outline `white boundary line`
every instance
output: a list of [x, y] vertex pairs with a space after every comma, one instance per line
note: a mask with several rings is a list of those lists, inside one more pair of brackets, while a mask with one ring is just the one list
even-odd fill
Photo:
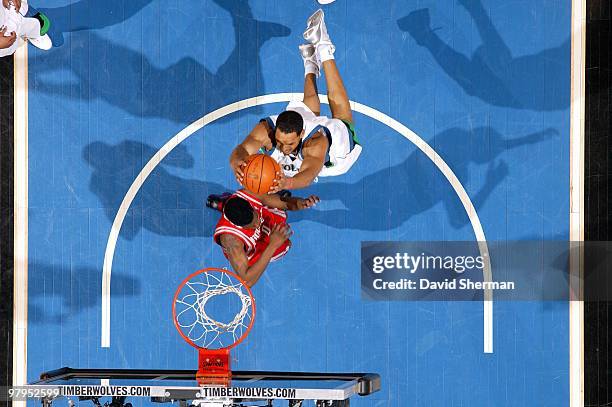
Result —
[[[13, 344], [13, 385], [27, 385], [27, 338], [28, 278], [28, 64], [28, 57], [27, 46], [22, 40], [18, 39], [21, 43], [14, 55], [14, 173], [14, 265]], [[13, 407], [25, 407], [26, 401], [13, 401]]]
[[[101, 347], [110, 347], [110, 287], [112, 264], [119, 233], [123, 222], [133, 200], [146, 179], [167, 154], [171, 152], [174, 148], [198, 130], [220, 118], [244, 109], [260, 105], [298, 100], [302, 100], [303, 93], [279, 93], [255, 97], [232, 103], [216, 110], [195, 121], [170, 139], [147, 163], [133, 182], [121, 203], [111, 228], [104, 257], [102, 281]], [[456, 176], [450, 168], [431, 146], [407, 127], [383, 113], [365, 105], [352, 101], [351, 106], [353, 111], [363, 114], [380, 122], [392, 128], [410, 141], [425, 154], [438, 168], [447, 179], [455, 191], [464, 207], [472, 225], [481, 255], [485, 258], [484, 281], [492, 281], [491, 268], [486, 238], [477, 213], [467, 193]], [[492, 290], [486, 290], [483, 305], [483, 352], [488, 353], [493, 353], [493, 323]], [[328, 103], [327, 96], [319, 95], [321, 102]]]
[[[585, 102], [585, 71], [586, 35], [586, 0], [572, 0], [571, 71], [570, 140], [570, 242], [582, 242], [584, 238], [584, 157], [585, 145], [584, 124]], [[569, 324], [569, 371], [570, 407], [584, 407], [584, 302], [578, 299], [583, 298], [582, 274], [583, 266], [583, 253], [581, 248], [577, 254], [574, 250], [570, 251], [570, 281]]]

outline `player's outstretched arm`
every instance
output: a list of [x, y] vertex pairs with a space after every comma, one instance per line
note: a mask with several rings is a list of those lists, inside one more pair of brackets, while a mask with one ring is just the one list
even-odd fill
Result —
[[320, 202], [320, 198], [316, 195], [312, 195], [307, 198], [289, 197], [285, 198], [281, 198], [281, 200], [285, 200], [287, 206], [287, 210], [292, 211], [296, 211], [310, 208], [316, 206]]
[[272, 195], [260, 195], [258, 196], [264, 205], [271, 208], [275, 208], [283, 210], [296, 211], [306, 209], [315, 206], [321, 200], [317, 195], [312, 195], [307, 198], [293, 197], [282, 197], [276, 193]]
[[248, 258], [243, 243], [237, 238], [229, 234], [225, 234], [221, 235], [220, 240], [221, 244], [225, 251], [232, 267], [237, 274], [242, 278], [249, 287], [252, 287], [259, 279], [264, 272], [275, 252], [290, 236], [292, 232], [288, 224], [274, 226], [270, 235], [269, 243], [262, 253], [258, 260], [251, 266], [248, 265]]
[[246, 159], [251, 155], [257, 153], [260, 148], [264, 147], [268, 148], [271, 143], [268, 134], [270, 128], [266, 121], [262, 121], [256, 125], [248, 136], [244, 139], [242, 143], [235, 147], [230, 156], [230, 165], [239, 183], [241, 183], [244, 176], [243, 170], [246, 163]]

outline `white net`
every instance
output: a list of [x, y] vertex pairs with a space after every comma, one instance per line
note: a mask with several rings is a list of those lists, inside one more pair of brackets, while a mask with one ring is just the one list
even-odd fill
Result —
[[176, 298], [175, 309], [176, 324], [183, 334], [197, 346], [208, 349], [218, 349], [233, 345], [246, 335], [253, 318], [253, 306], [252, 299], [248, 291], [241, 282], [230, 274], [221, 270], [212, 270], [197, 274], [184, 284]]

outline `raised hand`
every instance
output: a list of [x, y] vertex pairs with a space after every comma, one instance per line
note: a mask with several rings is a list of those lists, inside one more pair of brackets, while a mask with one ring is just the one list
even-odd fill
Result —
[[287, 224], [277, 224], [272, 227], [272, 232], [271, 230], [269, 244], [275, 249], [279, 248], [293, 233], [289, 225]]
[[18, 13], [21, 8], [21, 0], [2, 0], [2, 1], [4, 8], [9, 9], [10, 9], [11, 3], [15, 8], [15, 9]]
[[287, 190], [290, 189], [291, 183], [291, 178], [286, 178], [282, 170], [276, 173], [276, 175], [277, 175], [275, 180], [268, 193], [269, 194], [274, 194], [279, 192], [283, 190]]
[[11, 32], [9, 36], [6, 36], [6, 27], [2, 27], [0, 31], [0, 48], [4, 49], [12, 46], [16, 40], [16, 36], [15, 32]]
[[301, 199], [298, 201], [298, 205], [299, 209], [305, 209], [313, 207], [318, 203], [320, 202], [320, 198], [316, 195], [312, 195], [307, 198]]
[[232, 163], [232, 169], [234, 173], [236, 179], [241, 185], [244, 178], [244, 169], [246, 166], [246, 162], [243, 160], [237, 160], [236, 162]]

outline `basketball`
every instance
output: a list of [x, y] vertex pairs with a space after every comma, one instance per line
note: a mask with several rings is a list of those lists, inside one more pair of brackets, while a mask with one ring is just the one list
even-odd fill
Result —
[[274, 159], [267, 155], [263, 154], [255, 154], [248, 157], [246, 161], [246, 165], [243, 170], [244, 176], [242, 183], [243, 186], [250, 191], [256, 194], [263, 194], [267, 193], [277, 177], [277, 172], [280, 172], [280, 166]]

